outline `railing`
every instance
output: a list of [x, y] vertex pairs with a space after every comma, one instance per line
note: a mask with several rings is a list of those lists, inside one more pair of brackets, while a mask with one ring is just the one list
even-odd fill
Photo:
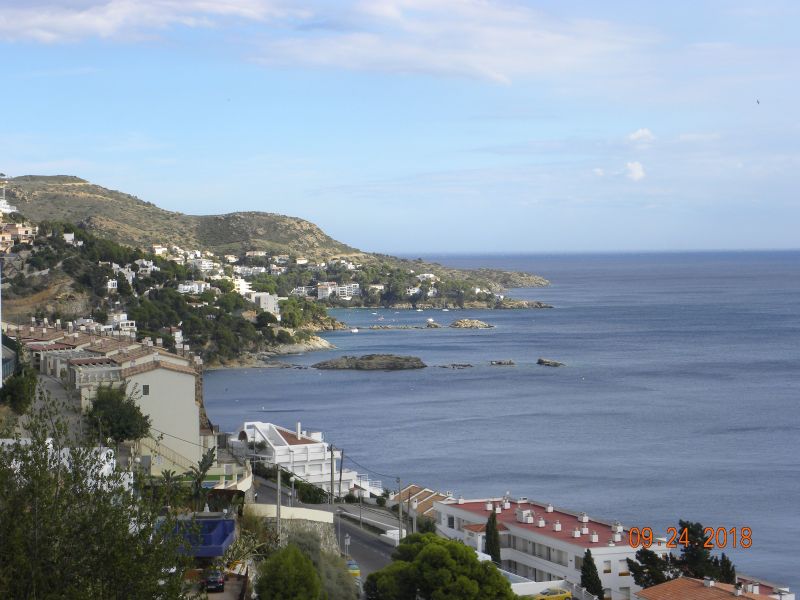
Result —
[[161, 456], [174, 465], [181, 467], [188, 472], [192, 467], [196, 466], [196, 463], [160, 442], [148, 437], [140, 440], [140, 444], [151, 451], [155, 455]]

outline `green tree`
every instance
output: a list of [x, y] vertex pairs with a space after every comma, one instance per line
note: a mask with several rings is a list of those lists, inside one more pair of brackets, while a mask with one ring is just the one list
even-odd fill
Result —
[[312, 562], [296, 545], [291, 543], [268, 558], [260, 567], [256, 590], [261, 600], [317, 600], [322, 598], [321, 591], [321, 582]]
[[473, 549], [461, 543], [438, 537], [432, 533], [420, 534], [416, 533], [404, 538], [393, 555], [393, 563], [386, 567], [369, 575], [365, 585], [366, 598], [370, 600], [414, 600], [418, 597], [434, 600], [511, 600], [515, 598], [508, 582], [492, 563], [479, 561]]
[[714, 559], [716, 570], [717, 579], [722, 583], [735, 584], [736, 582], [736, 569], [729, 557], [724, 552], [720, 557]]
[[494, 510], [493, 510], [488, 518], [485, 530], [485, 552], [491, 556], [493, 562], [497, 564], [501, 564], [501, 553], [499, 531], [498, 533], [496, 514]]
[[581, 578], [580, 585], [590, 593], [601, 599], [604, 597], [603, 587], [593, 558], [590, 550], [587, 549], [583, 558], [583, 562], [581, 568]]
[[98, 387], [96, 398], [87, 415], [89, 424], [94, 430], [97, 439], [111, 438], [118, 445], [124, 441], [131, 441], [140, 439], [148, 435], [151, 423], [150, 417], [143, 414], [136, 402], [134, 389], [129, 395], [124, 387], [100, 386]]
[[669, 580], [674, 579], [677, 574], [672, 566], [671, 558], [662, 558], [654, 552], [646, 548], [640, 548], [635, 555], [636, 560], [627, 559], [629, 570], [636, 584], [643, 588], [646, 588], [663, 583]]
[[4, 382], [0, 395], [0, 402], [8, 404], [15, 413], [22, 414], [28, 411], [35, 397], [38, 377], [36, 371], [32, 367], [25, 365], [20, 372], [14, 375]]
[[315, 531], [301, 530], [296, 530], [289, 534], [289, 542], [297, 546], [312, 562], [320, 578], [324, 597], [328, 600], [357, 600], [358, 594], [354, 579], [348, 571], [346, 562], [337, 554], [322, 549], [320, 537]]
[[187, 474], [192, 477], [192, 494], [195, 504], [195, 510], [201, 510], [203, 502], [206, 496], [206, 491], [202, 484], [210, 468], [214, 465], [216, 448], [212, 447], [205, 452], [196, 466], [192, 466]]
[[42, 408], [22, 422], [29, 436], [0, 447], [0, 557], [0, 597], [43, 600], [107, 598], [111, 599], [152, 598], [171, 600], [185, 597], [182, 579], [190, 557], [181, 553], [183, 542], [173, 534], [174, 522], [171, 517], [159, 518], [159, 502], [130, 493], [125, 473], [106, 469], [111, 450], [84, 447], [67, 437], [65, 425], [57, 420], [55, 407], [42, 395]]

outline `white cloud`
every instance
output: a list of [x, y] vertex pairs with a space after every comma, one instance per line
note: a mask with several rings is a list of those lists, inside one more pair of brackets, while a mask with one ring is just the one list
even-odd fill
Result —
[[628, 140], [634, 143], [639, 144], [645, 145], [651, 143], [655, 140], [654, 134], [647, 128], [640, 128], [628, 135]]
[[605, 170], [601, 168], [596, 168], [592, 169], [592, 171], [596, 176], [601, 177], [605, 176]]
[[644, 167], [641, 163], [637, 161], [631, 162], [626, 162], [626, 176], [633, 181], [640, 181], [645, 178], [646, 175]]
[[646, 42], [643, 36], [609, 22], [593, 19], [557, 18], [511, 0], [354, 0], [331, 3], [324, 0], [36, 0], [34, 1], [13, 3], [0, 10], [0, 39], [31, 39], [50, 44], [92, 38], [142, 37], [174, 27], [221, 27], [233, 19], [257, 23], [241, 42], [257, 44], [255, 60], [269, 65], [444, 74], [477, 77], [505, 83], [522, 76], [609, 73], [611, 66], [629, 74], [630, 58], [637, 55]]

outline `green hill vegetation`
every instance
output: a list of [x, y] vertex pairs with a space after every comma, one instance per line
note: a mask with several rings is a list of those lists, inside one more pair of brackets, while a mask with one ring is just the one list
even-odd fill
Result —
[[464, 289], [479, 287], [496, 292], [506, 288], [546, 286], [548, 281], [533, 274], [488, 269], [466, 270], [448, 268], [438, 264], [364, 252], [333, 239], [315, 225], [302, 219], [264, 212], [237, 212], [221, 215], [196, 216], [165, 210], [129, 194], [104, 188], [74, 176], [36, 176], [28, 175], [9, 179], [7, 198], [28, 218], [36, 222], [46, 220], [74, 223], [89, 232], [127, 246], [149, 249], [153, 244], [177, 245], [182, 248], [208, 250], [217, 255], [241, 254], [249, 250], [264, 250], [274, 254], [287, 254], [312, 260], [324, 260], [331, 257], [343, 257], [383, 271], [396, 270], [398, 287], [405, 284], [401, 276], [411, 270], [417, 273], [431, 272], [444, 279], [462, 282]]

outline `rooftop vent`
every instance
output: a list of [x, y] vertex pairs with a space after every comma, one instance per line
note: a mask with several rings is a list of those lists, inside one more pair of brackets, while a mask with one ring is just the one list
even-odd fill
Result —
[[581, 536], [581, 531], [580, 529], [576, 527], [573, 531], [572, 533], [572, 537], [575, 538], [580, 538]]
[[613, 532], [620, 533], [623, 531], [623, 527], [619, 521], [615, 521], [611, 526], [612, 533]]
[[458, 498], [457, 503], [460, 504], [464, 504], [464, 499], [462, 495], [461, 494]]
[[502, 508], [502, 507], [499, 503], [495, 508], [495, 513], [497, 514], [501, 514], [503, 509]]
[[705, 588], [706, 587], [714, 587], [715, 585], [715, 580], [709, 577], [704, 577], [703, 583]]
[[582, 523], [588, 523], [589, 519], [587, 513], [583, 512], [581, 512], [578, 518], [578, 521]]
[[545, 528], [546, 523], [544, 518], [540, 516], [538, 519], [537, 523], [537, 527], [543, 528], [544, 526]]
[[528, 502], [528, 498], [523, 496], [524, 497], [521, 497], [517, 498], [517, 504], [523, 504]]
[[548, 503], [546, 507], [546, 512], [551, 513], [552, 513], [554, 509], [552, 504]]
[[494, 510], [493, 509], [493, 505], [492, 502], [487, 501], [485, 505], [485, 510], [490, 511]]
[[516, 520], [521, 523], [526, 523], [531, 524], [535, 521], [531, 510], [517, 508], [515, 512]]
[[553, 531], [561, 531], [562, 527], [560, 521], [558, 520], [557, 519], [553, 525]]
[[615, 532], [612, 537], [613, 541], [616, 542], [621, 542], [622, 537], [620, 533]]
[[584, 523], [580, 528], [581, 534], [586, 535], [590, 534], [589, 533], [589, 530], [588, 525]]
[[511, 505], [510, 501], [508, 499], [505, 499], [504, 503], [503, 501], [503, 508], [506, 509], [510, 509]]
[[599, 541], [599, 537], [597, 532], [596, 531], [592, 531], [590, 539], [592, 543], [598, 543]]

